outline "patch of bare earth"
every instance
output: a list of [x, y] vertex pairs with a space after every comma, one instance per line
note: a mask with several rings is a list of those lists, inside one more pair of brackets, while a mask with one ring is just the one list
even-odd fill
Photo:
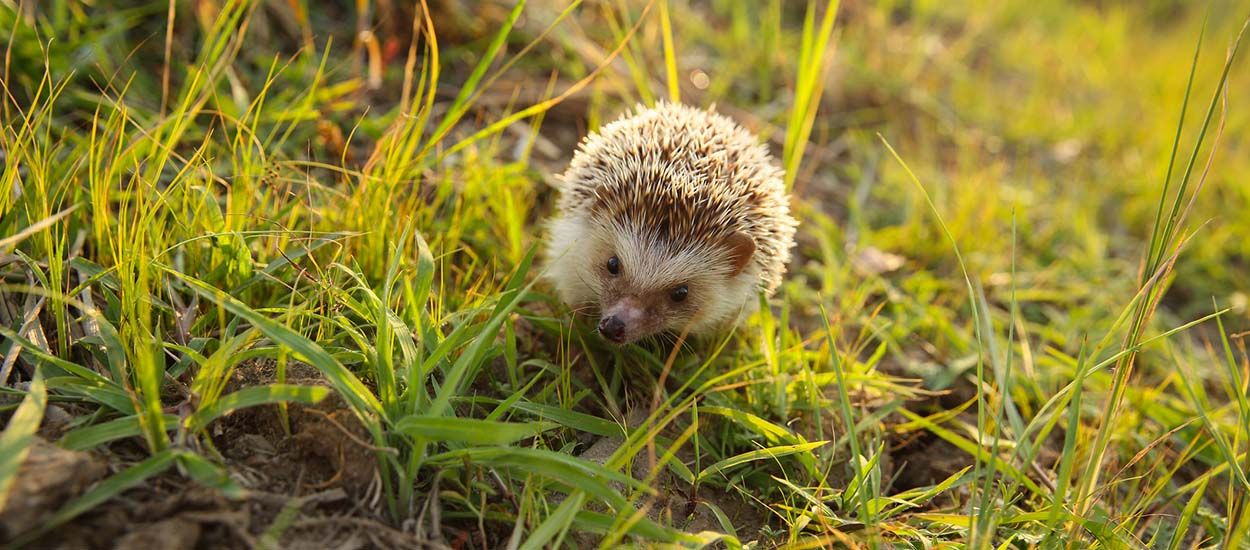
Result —
[[[286, 422], [277, 405], [237, 411], [210, 426], [209, 438], [234, 480], [248, 491], [243, 499], [228, 499], [216, 490], [199, 485], [173, 470], [146, 482], [72, 520], [31, 544], [36, 548], [145, 548], [178, 549], [236, 547], [325, 548], [419, 548], [440, 547], [419, 534], [396, 529], [383, 517], [375, 454], [363, 427], [335, 394], [313, 407], [288, 406]], [[42, 524], [66, 503], [111, 473], [123, 470], [144, 456], [136, 441], [123, 441], [89, 453], [73, 452], [42, 442], [35, 445], [21, 469], [10, 504], [0, 516], [0, 541], [5, 541]], [[228, 390], [274, 382], [272, 366], [261, 361], [240, 366]], [[320, 384], [321, 380], [313, 368], [292, 364], [287, 383]]]

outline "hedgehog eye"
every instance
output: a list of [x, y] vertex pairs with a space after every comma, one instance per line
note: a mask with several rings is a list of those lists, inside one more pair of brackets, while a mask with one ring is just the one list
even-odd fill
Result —
[[608, 271], [611, 275], [615, 276], [619, 275], [621, 270], [621, 266], [620, 261], [618, 257], [614, 255], [608, 259], [606, 266]]
[[684, 301], [687, 297], [689, 292], [687, 285], [684, 284], [674, 288], [670, 291], [670, 299], [675, 302], [680, 302]]

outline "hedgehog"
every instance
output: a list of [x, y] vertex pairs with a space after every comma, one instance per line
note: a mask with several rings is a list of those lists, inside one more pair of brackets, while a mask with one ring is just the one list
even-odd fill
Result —
[[782, 282], [797, 226], [790, 212], [782, 171], [756, 137], [730, 119], [715, 112], [675, 103], [662, 103], [652, 109], [641, 106], [583, 139], [566, 170], [559, 178], [560, 195], [556, 213], [550, 223], [545, 272], [561, 299], [578, 311], [598, 311], [597, 331], [611, 343], [624, 344], [664, 333], [704, 334], [732, 327], [759, 305], [759, 292], [770, 296]]

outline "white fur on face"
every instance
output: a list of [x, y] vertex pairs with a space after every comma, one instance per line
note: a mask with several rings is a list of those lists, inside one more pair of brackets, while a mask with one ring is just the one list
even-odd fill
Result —
[[[557, 218], [552, 224], [548, 257], [547, 276], [555, 285], [562, 299], [574, 306], [593, 305], [601, 311], [625, 296], [643, 298], [658, 319], [652, 332], [665, 331], [680, 332], [689, 326], [692, 333], [704, 332], [736, 322], [743, 314], [754, 310], [759, 277], [758, 269], [751, 264], [741, 273], [731, 277], [732, 268], [729, 252], [723, 248], [660, 242], [642, 228], [597, 223], [575, 216]], [[680, 303], [666, 302], [670, 291], [680, 285], [686, 285], [689, 291], [687, 299]], [[615, 254], [622, 266], [620, 276], [612, 277], [606, 271], [606, 261]]]
[[545, 276], [553, 283], [562, 300], [575, 307], [596, 303], [599, 290], [599, 280], [585, 263], [586, 250], [590, 244], [586, 238], [588, 229], [583, 219], [576, 217], [557, 217], [551, 224]]

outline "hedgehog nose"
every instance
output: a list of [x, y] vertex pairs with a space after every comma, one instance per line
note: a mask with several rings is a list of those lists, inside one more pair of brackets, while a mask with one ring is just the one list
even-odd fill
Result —
[[602, 318], [598, 325], [598, 331], [607, 339], [615, 343], [619, 343], [624, 342], [626, 325], [618, 316], [612, 315]]

